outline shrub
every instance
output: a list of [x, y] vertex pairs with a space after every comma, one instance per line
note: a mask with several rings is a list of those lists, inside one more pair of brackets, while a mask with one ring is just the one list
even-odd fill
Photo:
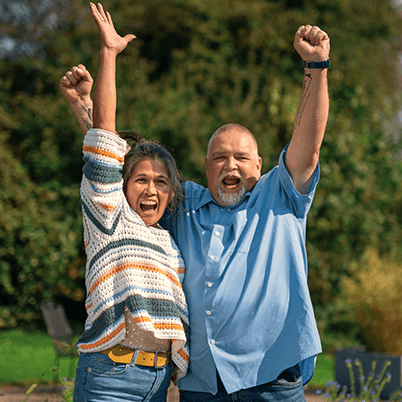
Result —
[[402, 354], [402, 289], [401, 266], [388, 259], [381, 259], [376, 251], [368, 250], [354, 269], [353, 276], [344, 280], [344, 289], [348, 302], [352, 309], [352, 314], [361, 327], [367, 350], [374, 352], [381, 352]]

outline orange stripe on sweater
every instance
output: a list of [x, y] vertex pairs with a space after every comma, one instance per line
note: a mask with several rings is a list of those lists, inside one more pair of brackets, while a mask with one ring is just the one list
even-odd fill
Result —
[[138, 323], [143, 322], [151, 322], [151, 319], [148, 317], [134, 317], [133, 320], [134, 318], [134, 322]]
[[119, 162], [122, 163], [124, 162], [124, 157], [121, 157], [111, 152], [98, 148], [86, 146], [83, 146], [83, 151], [86, 152], [90, 152], [99, 155], [104, 156], [115, 159]]
[[97, 204], [99, 205], [103, 208], [108, 211], [112, 211], [116, 208], [115, 207], [110, 205], [104, 204]]
[[[182, 325], [180, 324], [166, 324], [160, 323], [158, 324], [156, 323], [152, 325], [154, 328], [159, 330], [164, 329], [171, 329], [180, 330], [184, 332], [184, 329]], [[146, 317], [134, 317], [134, 322], [138, 323], [143, 322], [152, 322], [150, 318], [145, 316]]]
[[108, 279], [114, 275], [126, 269], [134, 268], [137, 269], [152, 272], [156, 272], [161, 274], [165, 276], [172, 282], [177, 286], [181, 287], [180, 281], [177, 281], [175, 277], [151, 265], [139, 265], [131, 263], [124, 263], [110, 269], [110, 270], [95, 281], [91, 288], [91, 296], [94, 291], [100, 284]]
[[123, 322], [118, 328], [109, 335], [106, 337], [94, 343], [90, 344], [83, 344], [79, 346], [83, 349], [92, 349], [96, 347], [106, 343], [109, 340], [115, 337], [125, 326], [125, 322]]
[[182, 349], [181, 349], [177, 352], [188, 364], [189, 362], [189, 355], [185, 353], [184, 353]]
[[171, 329], [180, 330], [184, 332], [184, 329], [182, 325], [176, 324], [154, 324], [154, 328], [157, 329], [161, 330], [164, 329]]

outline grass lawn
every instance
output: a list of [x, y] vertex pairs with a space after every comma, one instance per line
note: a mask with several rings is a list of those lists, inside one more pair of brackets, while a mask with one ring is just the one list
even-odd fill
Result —
[[[0, 331], [0, 349], [2, 353], [0, 361], [0, 383], [5, 383], [16, 384], [21, 383], [26, 384], [39, 381], [50, 382], [53, 378], [54, 374], [53, 370], [55, 359], [55, 354], [51, 338], [46, 332], [26, 332], [14, 330], [15, 331]], [[318, 356], [315, 374], [309, 385], [313, 387], [323, 388], [327, 382], [334, 379], [334, 357], [329, 354], [322, 354]], [[60, 363], [59, 377], [70, 378], [70, 358], [62, 357]], [[75, 369], [78, 359], [74, 359], [73, 372], [75, 376]]]
[[[47, 382], [52, 381], [54, 374], [55, 353], [51, 337], [45, 332], [25, 332], [13, 330], [15, 331], [0, 331], [0, 348], [2, 357], [0, 360], [0, 383], [7, 383], [16, 384], [20, 383], [27, 384], [32, 382], [41, 380]], [[70, 357], [61, 357], [60, 364], [59, 377], [70, 377]], [[75, 376], [75, 369], [78, 359], [73, 359], [73, 376]]]
[[312, 379], [309, 384], [309, 386], [320, 388], [324, 388], [327, 382], [335, 379], [335, 359], [333, 354], [319, 354], [317, 360], [315, 373]]

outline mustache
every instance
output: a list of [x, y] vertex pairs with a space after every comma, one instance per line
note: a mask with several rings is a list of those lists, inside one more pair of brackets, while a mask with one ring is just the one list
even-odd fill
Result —
[[225, 179], [226, 178], [232, 178], [243, 179], [243, 177], [241, 173], [224, 173], [220, 174], [218, 179], [221, 180]]

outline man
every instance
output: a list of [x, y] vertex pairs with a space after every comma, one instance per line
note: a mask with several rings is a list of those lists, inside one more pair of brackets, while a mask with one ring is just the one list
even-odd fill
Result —
[[[303, 385], [313, 376], [316, 355], [322, 352], [307, 283], [307, 260], [305, 248], [306, 217], [312, 202], [319, 175], [318, 157], [326, 126], [329, 106], [326, 69], [329, 64], [329, 36], [319, 28], [307, 25], [298, 28], [293, 45], [304, 61], [306, 66], [302, 93], [291, 142], [280, 155], [279, 165], [261, 178], [262, 161], [258, 154], [257, 143], [249, 130], [237, 124], [229, 124], [218, 129], [211, 137], [205, 161], [208, 189], [191, 182], [184, 183], [185, 196], [184, 209], [176, 216], [166, 216], [162, 223], [172, 234], [180, 249], [186, 264], [186, 277], [183, 285], [189, 306], [191, 335], [190, 340], [190, 366], [188, 375], [179, 382], [181, 401], [304, 401]], [[84, 117], [90, 123], [90, 108], [89, 91], [79, 94], [79, 88], [92, 82], [89, 74], [82, 65], [69, 71], [61, 80], [61, 86], [85, 132]]]

